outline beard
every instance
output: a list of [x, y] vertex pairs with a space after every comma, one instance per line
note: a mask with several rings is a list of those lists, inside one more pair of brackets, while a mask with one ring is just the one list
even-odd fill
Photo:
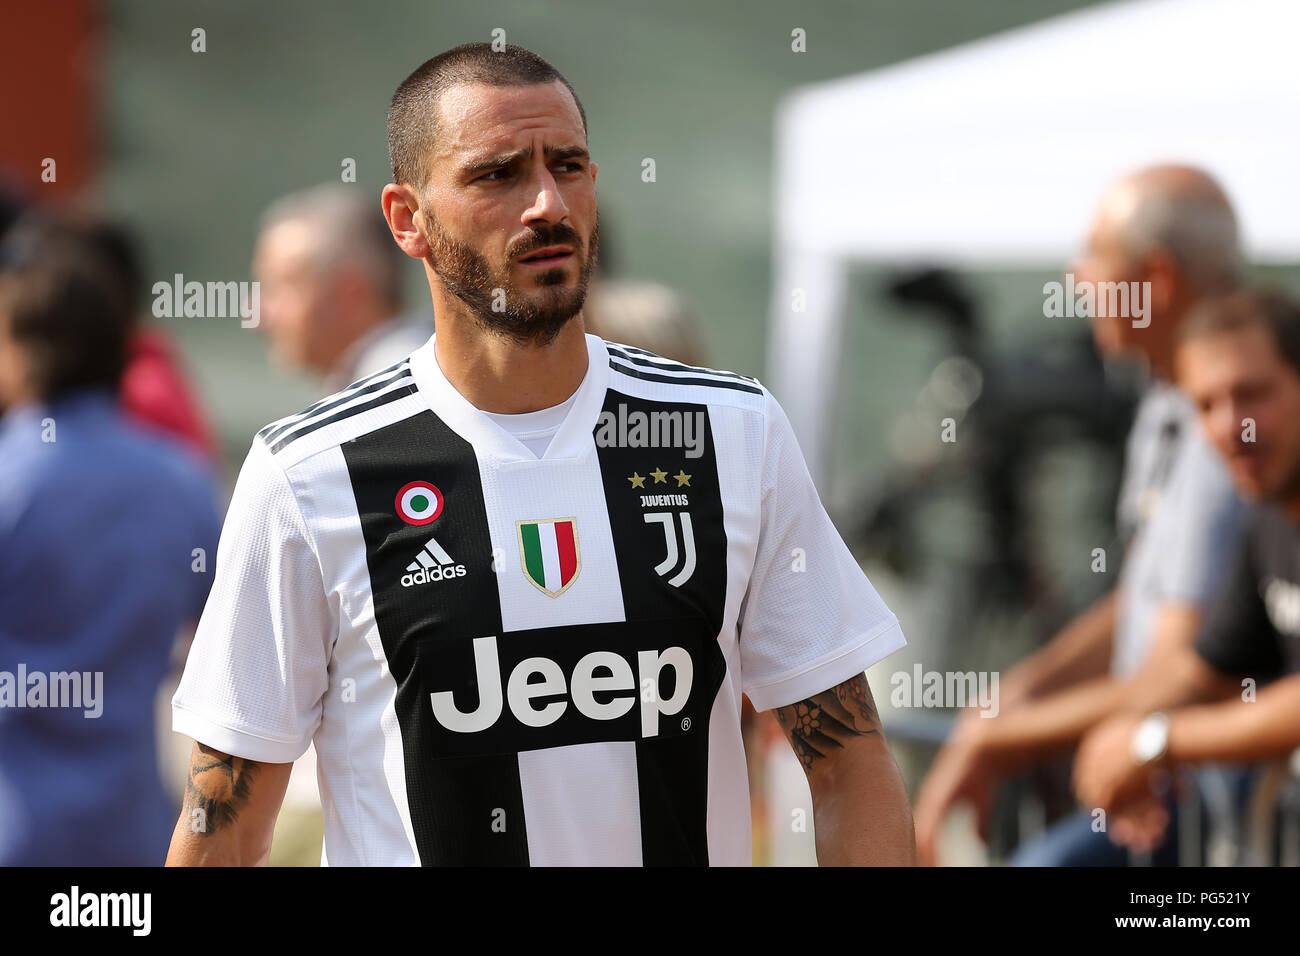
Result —
[[[582, 310], [596, 258], [599, 220], [597, 213], [590, 240], [585, 246], [575, 229], [563, 223], [531, 230], [530, 234], [506, 248], [506, 267], [498, 273], [479, 251], [447, 234], [436, 217], [430, 214], [425, 235], [430, 251], [426, 261], [448, 290], [467, 306], [480, 329], [522, 345], [541, 347], [551, 344], [570, 320]], [[577, 282], [572, 286], [567, 285], [568, 263], [538, 271], [524, 289], [510, 279], [510, 264], [536, 250], [561, 243], [571, 245], [580, 261]]]

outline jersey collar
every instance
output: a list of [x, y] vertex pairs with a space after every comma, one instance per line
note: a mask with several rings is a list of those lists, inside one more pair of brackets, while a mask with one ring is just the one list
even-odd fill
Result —
[[410, 354], [410, 365], [418, 390], [431, 410], [454, 431], [473, 445], [478, 454], [506, 462], [530, 462], [578, 459], [594, 453], [593, 433], [603, 406], [609, 378], [609, 357], [603, 340], [592, 334], [585, 334], [589, 360], [586, 374], [577, 391], [576, 399], [552, 440], [544, 456], [540, 460], [517, 439], [471, 403], [447, 380], [437, 363], [435, 348], [436, 334]]

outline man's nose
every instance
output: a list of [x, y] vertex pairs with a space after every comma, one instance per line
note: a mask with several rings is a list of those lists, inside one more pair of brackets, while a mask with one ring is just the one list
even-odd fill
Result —
[[524, 213], [523, 220], [526, 224], [534, 221], [541, 220], [551, 223], [556, 223], [568, 216], [569, 210], [560, 193], [553, 177], [549, 171], [544, 169], [538, 176], [536, 186], [537, 190], [533, 204]]

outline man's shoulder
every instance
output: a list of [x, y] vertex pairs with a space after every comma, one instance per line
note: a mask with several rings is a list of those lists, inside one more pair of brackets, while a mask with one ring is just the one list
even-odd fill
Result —
[[385, 367], [362, 377], [295, 412], [270, 422], [257, 432], [254, 443], [261, 443], [283, 469], [321, 451], [339, 445], [412, 414], [417, 409], [406, 399], [418, 393], [409, 354]]
[[647, 397], [701, 404], [727, 405], [750, 409], [765, 413], [770, 395], [764, 385], [756, 378], [728, 370], [689, 365], [638, 347], [602, 340], [608, 354], [611, 374], [610, 387], [620, 391], [632, 390], [645, 393]]
[[1205, 508], [1235, 506], [1241, 502], [1226, 461], [1194, 421], [1188, 425], [1188, 433], [1178, 453], [1171, 478], [1175, 489], [1194, 506]]

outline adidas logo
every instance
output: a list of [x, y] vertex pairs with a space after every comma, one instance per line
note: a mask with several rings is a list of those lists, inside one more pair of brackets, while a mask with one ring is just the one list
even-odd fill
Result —
[[430, 538], [418, 554], [416, 559], [407, 566], [407, 573], [401, 577], [402, 587], [409, 587], [464, 576], [467, 570], [463, 564], [456, 564], [449, 554], [434, 538]]

